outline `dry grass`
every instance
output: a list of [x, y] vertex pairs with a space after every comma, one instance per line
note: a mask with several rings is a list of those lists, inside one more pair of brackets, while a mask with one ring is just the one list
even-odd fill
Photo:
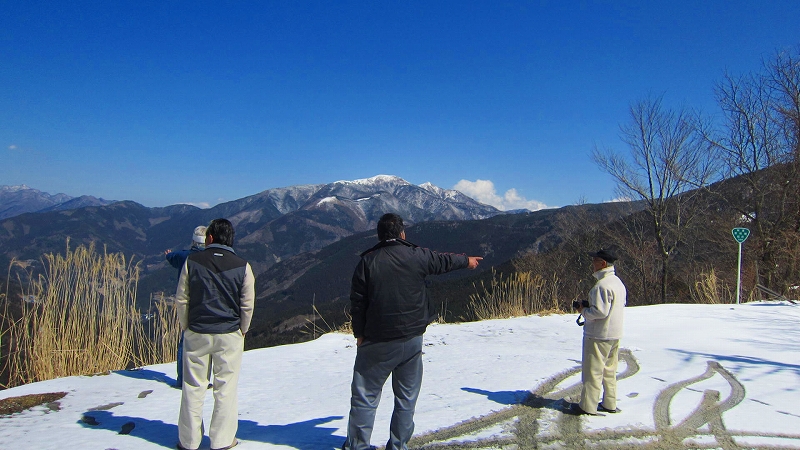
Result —
[[702, 272], [697, 275], [697, 280], [694, 285], [690, 290], [691, 297], [694, 302], [700, 304], [710, 304], [733, 303], [732, 299], [735, 298], [735, 292], [726, 283], [717, 276], [713, 268], [706, 272]]
[[43, 273], [24, 282], [19, 280], [24, 290], [20, 306], [20, 313], [12, 315], [6, 310], [2, 318], [2, 332], [7, 342], [8, 354], [3, 356], [4, 370], [8, 377], [7, 387], [72, 375], [99, 373], [167, 361], [174, 358], [179, 335], [177, 321], [173, 305], [161, 297], [148, 314], [143, 315], [135, 307], [139, 267], [127, 261], [122, 254], [97, 253], [93, 244], [87, 247], [80, 246], [71, 252], [68, 240], [65, 256], [49, 254], [43, 257]]
[[352, 321], [352, 317], [348, 309], [345, 313], [346, 320], [335, 331], [346, 334], [351, 335], [353, 334]]
[[311, 335], [314, 340], [321, 335], [333, 332], [348, 334], [352, 334], [352, 327], [351, 316], [348, 310], [345, 310], [344, 314], [346, 319], [340, 326], [335, 323], [328, 323], [314, 304], [312, 307], [313, 313], [312, 319], [306, 319], [304, 326], [306, 329], [305, 333]]
[[477, 293], [470, 296], [471, 306], [477, 320], [518, 317], [533, 314], [544, 314], [562, 312], [558, 299], [558, 278], [554, 274], [552, 279], [545, 279], [539, 275], [533, 275], [529, 272], [516, 272], [504, 278], [493, 271], [491, 280], [487, 287], [482, 281]]

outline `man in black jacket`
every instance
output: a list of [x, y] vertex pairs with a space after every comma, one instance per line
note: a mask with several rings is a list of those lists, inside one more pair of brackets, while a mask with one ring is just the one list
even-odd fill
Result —
[[427, 276], [464, 268], [475, 269], [482, 258], [446, 253], [439, 253], [418, 247], [406, 241], [403, 220], [399, 215], [389, 213], [382, 216], [377, 225], [379, 244], [363, 253], [353, 275], [350, 295], [353, 332], [358, 346], [351, 389], [352, 393], [347, 437], [342, 450], [369, 450], [374, 420], [383, 385], [391, 373], [395, 400], [386, 450], [405, 450], [414, 430], [413, 416], [422, 381], [422, 336], [428, 324], [435, 319], [436, 313], [426, 294], [425, 280]]

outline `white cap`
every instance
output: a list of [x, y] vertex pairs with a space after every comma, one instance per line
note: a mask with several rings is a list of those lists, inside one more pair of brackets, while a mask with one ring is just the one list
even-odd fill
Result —
[[193, 238], [192, 237], [193, 242], [203, 244], [205, 243], [205, 238], [207, 226], [199, 226], [194, 229]]

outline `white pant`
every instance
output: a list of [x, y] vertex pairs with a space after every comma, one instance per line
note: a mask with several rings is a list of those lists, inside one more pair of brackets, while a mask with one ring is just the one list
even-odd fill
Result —
[[612, 410], [616, 409], [617, 394], [616, 383], [616, 374], [618, 363], [619, 340], [598, 340], [584, 337], [583, 341], [582, 364], [582, 390], [579, 405], [586, 412], [596, 414], [598, 405], [601, 400], [601, 388], [602, 390], [602, 403], [605, 408]]
[[212, 363], [214, 375], [213, 387], [214, 407], [209, 430], [211, 448], [223, 448], [232, 444], [235, 440], [238, 424], [237, 389], [243, 351], [244, 339], [241, 331], [225, 334], [202, 334], [186, 330], [184, 337], [183, 368], [183, 385], [178, 426], [180, 445], [188, 449], [195, 449], [199, 447], [203, 436], [203, 403], [209, 381], [208, 373], [209, 355]]

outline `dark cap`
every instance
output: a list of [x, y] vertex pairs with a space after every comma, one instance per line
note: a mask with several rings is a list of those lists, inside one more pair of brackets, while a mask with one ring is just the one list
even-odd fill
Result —
[[588, 255], [592, 257], [600, 258], [604, 260], [609, 263], [612, 263], [618, 259], [616, 255], [609, 249], [601, 249], [596, 252], [589, 252]]

